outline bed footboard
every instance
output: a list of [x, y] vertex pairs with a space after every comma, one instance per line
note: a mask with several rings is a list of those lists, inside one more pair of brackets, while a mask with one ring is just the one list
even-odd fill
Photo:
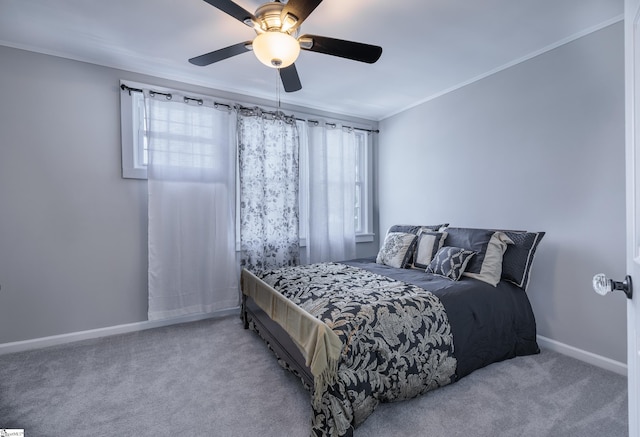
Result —
[[313, 377], [309, 368], [305, 365], [305, 361], [303, 355], [290, 337], [283, 328], [271, 319], [268, 316], [251, 298], [243, 294], [242, 307], [242, 312], [245, 330], [249, 328], [249, 323], [253, 322], [256, 331], [270, 346], [277, 356], [279, 358], [286, 362], [290, 369], [301, 378], [306, 385], [311, 388], [314, 386], [313, 381]]

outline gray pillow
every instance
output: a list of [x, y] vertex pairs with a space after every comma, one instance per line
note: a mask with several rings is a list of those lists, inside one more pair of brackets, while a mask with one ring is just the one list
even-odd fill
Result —
[[475, 255], [475, 252], [457, 247], [447, 246], [441, 248], [437, 253], [427, 268], [425, 272], [441, 276], [456, 281], [460, 279], [472, 257]]
[[428, 225], [394, 225], [389, 228], [388, 232], [399, 232], [412, 233], [417, 235], [421, 232], [435, 232], [444, 229], [448, 226], [448, 223], [442, 223], [444, 224]]
[[504, 232], [500, 231], [484, 229], [462, 228], [447, 228], [447, 237], [445, 242], [445, 246], [461, 247], [477, 253], [470, 262], [463, 275], [486, 282], [494, 286], [500, 281], [502, 274], [503, 255], [508, 245], [514, 243]]
[[504, 254], [503, 258], [502, 279], [506, 280], [513, 283], [526, 291], [529, 281], [531, 267], [537, 247], [541, 240], [544, 236], [546, 232], [518, 232], [504, 231], [507, 236], [513, 241], [513, 244], [508, 246]]

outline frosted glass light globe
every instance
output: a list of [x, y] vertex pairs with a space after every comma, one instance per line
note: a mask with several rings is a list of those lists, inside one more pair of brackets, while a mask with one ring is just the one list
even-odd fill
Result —
[[300, 52], [300, 46], [297, 40], [289, 34], [276, 31], [269, 31], [257, 35], [252, 44], [255, 55], [263, 64], [273, 68], [284, 68], [289, 66], [295, 62]]

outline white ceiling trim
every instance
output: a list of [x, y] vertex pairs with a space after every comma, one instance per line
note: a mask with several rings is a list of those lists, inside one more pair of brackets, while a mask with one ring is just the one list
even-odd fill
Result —
[[410, 105], [381, 117], [376, 121], [380, 121], [401, 113], [454, 91], [459, 89], [516, 65], [531, 59], [569, 43], [583, 37], [617, 23], [623, 21], [625, 15], [620, 15], [558, 41], [543, 48], [503, 65], [468, 80], [460, 83], [416, 102]]

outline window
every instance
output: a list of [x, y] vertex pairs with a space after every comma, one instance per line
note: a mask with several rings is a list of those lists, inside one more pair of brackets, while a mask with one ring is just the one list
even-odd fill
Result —
[[[124, 178], [147, 179], [148, 144], [144, 97], [141, 92], [130, 92], [124, 91], [120, 93], [121, 105], [122, 174]], [[356, 242], [368, 242], [373, 241], [372, 187], [372, 157], [371, 153], [372, 141], [370, 133], [365, 130], [356, 130], [357, 152], [356, 166], [354, 170], [356, 177], [355, 216]], [[306, 182], [307, 175], [306, 168], [306, 137], [307, 133], [306, 122], [299, 120], [297, 124], [300, 137], [300, 231], [301, 245], [306, 244], [307, 228], [307, 208], [308, 188]], [[152, 88], [160, 92], [171, 92], [173, 91], [145, 84], [136, 83], [127, 81], [125, 85], [133, 88], [144, 89]], [[300, 119], [314, 118], [313, 114], [295, 114]], [[350, 124], [347, 120], [339, 123]]]
[[371, 171], [370, 167], [371, 157], [370, 149], [371, 148], [369, 131], [356, 131], [356, 166], [355, 170], [356, 178], [356, 185], [355, 226], [357, 242], [364, 242], [373, 241], [372, 224], [372, 216], [371, 212], [372, 208], [370, 177]]
[[147, 179], [148, 142], [147, 139], [147, 130], [143, 94], [139, 92], [120, 92], [121, 104], [121, 134], [122, 156], [122, 174], [124, 178]]
[[[356, 164], [354, 171], [356, 175], [355, 198], [355, 213], [354, 217], [356, 234], [356, 242], [370, 242], [374, 240], [372, 205], [371, 170], [371, 135], [365, 130], [356, 130]], [[308, 198], [309, 194], [308, 179], [308, 155], [307, 146], [308, 130], [306, 121], [298, 121], [297, 125], [300, 137], [300, 153], [299, 157], [300, 175], [300, 230], [301, 246], [305, 246], [308, 233]]]

